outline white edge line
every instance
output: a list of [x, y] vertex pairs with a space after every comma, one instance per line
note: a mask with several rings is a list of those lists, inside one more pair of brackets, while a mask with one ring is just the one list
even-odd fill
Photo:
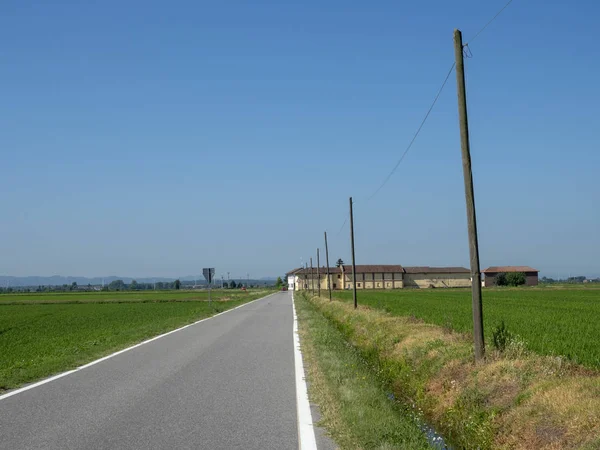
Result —
[[298, 328], [298, 324], [294, 300], [294, 294], [292, 290], [293, 324], [294, 346], [295, 374], [298, 424], [299, 450], [316, 450], [317, 448], [312, 418], [309, 401], [302, 356]]
[[0, 396], [0, 401], [10, 397], [45, 384], [56, 380], [92, 366], [121, 354], [139, 347], [146, 344], [182, 330], [189, 327], [214, 318], [226, 313], [251, 304], [257, 301], [262, 300], [278, 293], [277, 292], [251, 301], [238, 306], [216, 314], [162, 334], [149, 339], [101, 358], [76, 368], [50, 377], [21, 388], [16, 389]]

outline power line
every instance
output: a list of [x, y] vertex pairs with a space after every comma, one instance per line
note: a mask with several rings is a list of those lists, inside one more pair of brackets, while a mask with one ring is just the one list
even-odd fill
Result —
[[[380, 190], [384, 187], [396, 171], [403, 160], [414, 143], [434, 107], [442, 92], [454, 68], [456, 63], [453, 63], [448, 72], [432, 103], [409, 144], [396, 164], [380, 186], [376, 189], [372, 195], [367, 198], [367, 202], [377, 195]], [[511, 4], [514, 0], [509, 0], [467, 43], [466, 42], [463, 46], [468, 54], [465, 56], [468, 58], [473, 57], [467, 45], [472, 42]], [[336, 236], [341, 233], [348, 221], [348, 217], [346, 217]]]
[[494, 17], [483, 26], [467, 43], [465, 43], [463, 47], [467, 46], [479, 36], [496, 18], [511, 4], [513, 0], [509, 0], [504, 6], [504, 7], [499, 10]]
[[367, 200], [368, 201], [372, 199], [387, 183], [393, 175], [403, 160], [415, 141], [428, 118], [435, 105], [441, 94], [455, 66], [455, 63], [453, 63], [450, 68], [443, 82], [426, 114], [413, 137], [408, 146], [392, 170], [388, 175], [383, 182]]
[[342, 225], [336, 235], [337, 236], [341, 233], [345, 226], [348, 220], [348, 217], [346, 217]]
[[[345, 226], [348, 222], [349, 218], [349, 215], [347, 215], [342, 225], [336, 235], [337, 237], [342, 232]], [[352, 202], [352, 205], [354, 205], [357, 203], [354, 199]]]

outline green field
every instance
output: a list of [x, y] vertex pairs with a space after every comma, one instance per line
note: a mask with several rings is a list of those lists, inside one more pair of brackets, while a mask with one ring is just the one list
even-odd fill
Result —
[[[595, 289], [543, 288], [518, 288], [514, 289], [483, 289], [484, 328], [487, 346], [491, 344], [492, 329], [503, 320], [510, 332], [519, 336], [530, 350], [545, 355], [563, 356], [577, 363], [596, 369], [600, 368], [600, 290]], [[462, 332], [472, 332], [471, 291], [464, 289], [435, 289], [407, 290], [387, 291], [358, 291], [358, 302], [363, 305], [383, 309], [394, 315], [411, 316]], [[352, 292], [335, 292], [336, 297], [346, 301], [352, 301]]]
[[0, 392], [43, 377], [75, 367], [162, 333], [266, 295], [268, 291], [214, 291], [212, 305], [207, 302], [207, 293], [190, 291], [174, 291], [134, 293], [124, 292], [110, 293], [24, 294], [0, 296]]
[[[0, 305], [5, 304], [26, 304], [35, 303], [39, 304], [68, 303], [100, 303], [107, 302], [111, 303], [152, 302], [161, 302], [170, 301], [174, 302], [193, 301], [201, 301], [208, 300], [208, 291], [204, 290], [169, 290], [165, 291], [132, 291], [110, 292], [71, 292], [49, 293], [28, 293], [6, 294], [0, 295]], [[222, 299], [228, 299], [241, 298], [248, 293], [244, 291], [238, 290], [219, 290], [212, 290], [212, 298], [217, 300]], [[252, 290], [248, 292], [256, 292], [259, 290]]]

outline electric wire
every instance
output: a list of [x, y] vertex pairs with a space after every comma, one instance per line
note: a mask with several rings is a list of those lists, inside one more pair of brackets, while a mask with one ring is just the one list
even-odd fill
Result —
[[477, 38], [494, 20], [513, 2], [513, 0], [509, 0], [504, 6], [504, 7], [499, 10], [493, 18], [486, 23], [465, 45], [463, 46], [467, 46]]
[[366, 201], [371, 200], [387, 183], [396, 171], [403, 160], [414, 143], [416, 139], [421, 131], [428, 118], [439, 98], [455, 66], [455, 63], [453, 63], [450, 68], [446, 76], [433, 101], [413, 137], [404, 152], [391, 171], [384, 180], [382, 184], [368, 197]]
[[[440, 96], [454, 68], [456, 63], [453, 63], [450, 68], [446, 76], [433, 101], [418, 128], [410, 142], [398, 161], [379, 187], [366, 200], [367, 202], [377, 195], [382, 188], [387, 184], [398, 168], [411, 148], [421, 131]], [[514, 0], [509, 0], [473, 37], [472, 37], [472, 38], [463, 45], [463, 49], [466, 58], [471, 58], [472, 54], [469, 45], [471, 43], [493, 22], [497, 19], [500, 15]], [[349, 217], [347, 216], [336, 235], [337, 237], [341, 233], [348, 221]]]

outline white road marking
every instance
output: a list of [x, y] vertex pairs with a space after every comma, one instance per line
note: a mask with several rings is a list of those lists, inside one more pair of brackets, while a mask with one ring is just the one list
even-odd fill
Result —
[[294, 301], [294, 294], [292, 290], [292, 296], [293, 316], [294, 320], [293, 324], [294, 344], [295, 374], [298, 423], [299, 445], [299, 450], [316, 450], [317, 448], [312, 418], [308, 396], [302, 354], [300, 348], [300, 340], [298, 330], [298, 325]]
[[0, 401], [26, 391], [48, 383], [92, 366], [126, 352], [146, 344], [182, 330], [189, 327], [214, 318], [226, 313], [251, 304], [257, 301], [262, 300], [278, 293], [277, 292], [255, 300], [246, 303], [192, 323], [176, 329], [154, 337], [132, 346], [121, 350], [71, 370], [55, 375], [32, 384], [9, 392], [0, 396]]

